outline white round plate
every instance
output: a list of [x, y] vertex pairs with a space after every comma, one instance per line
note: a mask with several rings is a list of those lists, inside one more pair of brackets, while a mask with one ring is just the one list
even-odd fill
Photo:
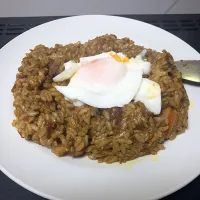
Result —
[[0, 168], [6, 175], [19, 184], [29, 190], [48, 199], [63, 200], [84, 200], [82, 199], [109, 200], [114, 199], [139, 200], [156, 199], [169, 194], [179, 189], [187, 184], [200, 174], [200, 147], [199, 116], [200, 106], [199, 101], [200, 87], [185, 85], [191, 102], [191, 107], [189, 111], [189, 127], [185, 134], [180, 135], [173, 141], [166, 142], [166, 150], [162, 151], [156, 156], [147, 156], [121, 165], [117, 164], [108, 165], [106, 164], [99, 164], [95, 161], [91, 161], [87, 157], [83, 158], [75, 159], [69, 157], [59, 158], [53, 155], [48, 149], [22, 139], [17, 132], [10, 124], [14, 118], [12, 105], [13, 99], [11, 89], [15, 80], [16, 73], [22, 59], [29, 50], [40, 43], [52, 47], [55, 43], [66, 44], [79, 41], [84, 42], [92, 38], [105, 34], [114, 34], [119, 37], [127, 37], [133, 40], [138, 44], [160, 51], [164, 48], [173, 55], [175, 60], [184, 59], [200, 59], [200, 55], [190, 46], [183, 41], [171, 34], [163, 30], [148, 24], [138, 21], [125, 18], [110, 16], [91, 15], [89, 16], [80, 16], [61, 19], [44, 24], [30, 30], [19, 36], [3, 47], [0, 51], [0, 91], [1, 95], [0, 112], [1, 125], [0, 132]]

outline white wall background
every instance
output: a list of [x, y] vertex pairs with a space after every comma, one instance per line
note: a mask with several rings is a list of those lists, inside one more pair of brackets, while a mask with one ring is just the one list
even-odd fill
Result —
[[0, 0], [0, 17], [9, 17], [32, 16], [52, 16], [69, 15], [92, 14], [163, 14], [196, 13], [200, 13], [200, 0]]

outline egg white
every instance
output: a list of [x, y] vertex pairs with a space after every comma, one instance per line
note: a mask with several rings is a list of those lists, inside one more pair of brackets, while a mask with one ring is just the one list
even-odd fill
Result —
[[158, 114], [160, 114], [161, 110], [161, 89], [159, 84], [153, 81], [143, 77], [142, 82], [136, 95], [134, 99], [136, 102], [139, 101], [143, 103], [148, 110], [157, 115]]

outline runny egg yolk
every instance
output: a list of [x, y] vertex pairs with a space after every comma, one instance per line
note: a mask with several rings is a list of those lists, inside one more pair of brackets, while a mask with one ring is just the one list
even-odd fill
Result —
[[129, 62], [129, 58], [125, 56], [121, 56], [117, 54], [115, 54], [112, 52], [110, 52], [109, 55], [113, 57], [111, 58], [113, 58], [118, 62], [126, 63]]

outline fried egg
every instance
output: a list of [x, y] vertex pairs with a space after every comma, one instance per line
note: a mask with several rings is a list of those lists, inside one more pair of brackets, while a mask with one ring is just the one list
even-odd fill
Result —
[[127, 67], [125, 63], [117, 61], [111, 57], [106, 58], [94, 60], [83, 65], [71, 78], [68, 86], [56, 86], [56, 89], [64, 95], [68, 99], [73, 102], [78, 100], [84, 103], [98, 108], [102, 108], [121, 107], [129, 102], [133, 99], [137, 92], [142, 80], [142, 69], [134, 69]]
[[[149, 110], [149, 106], [155, 103], [149, 103], [146, 99], [142, 92], [146, 90], [146, 85], [144, 85], [146, 82], [142, 77], [143, 74], [150, 74], [151, 66], [149, 62], [143, 59], [145, 52], [143, 52], [134, 58], [130, 59], [122, 53], [108, 52], [97, 55], [88, 57], [80, 58], [80, 62], [76, 63], [72, 61], [65, 63], [65, 70], [53, 79], [56, 83], [57, 82], [65, 80], [70, 79], [68, 86], [56, 86], [56, 89], [65, 96], [66, 99], [70, 101], [76, 106], [80, 106], [84, 104], [87, 104], [94, 107], [101, 108], [121, 107], [129, 103], [137, 97], [137, 101], [140, 101], [147, 105]], [[151, 112], [157, 113], [158, 110], [155, 104], [155, 110], [150, 106]], [[158, 103], [157, 101], [154, 102]]]

